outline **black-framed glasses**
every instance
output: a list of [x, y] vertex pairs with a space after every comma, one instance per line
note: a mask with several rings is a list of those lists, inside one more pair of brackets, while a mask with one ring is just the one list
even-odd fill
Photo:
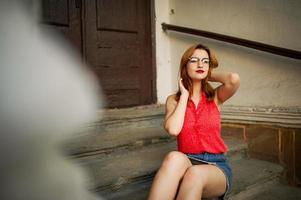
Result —
[[197, 63], [202, 62], [202, 64], [207, 65], [211, 64], [210, 63], [210, 62], [209, 58], [205, 58], [191, 57], [190, 59], [189, 57], [189, 62], [192, 63]]

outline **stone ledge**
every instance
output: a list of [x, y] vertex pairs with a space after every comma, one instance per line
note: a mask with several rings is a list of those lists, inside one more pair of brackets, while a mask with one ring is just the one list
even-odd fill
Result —
[[[228, 106], [226, 105], [222, 107], [221, 115], [222, 113], [222, 123], [247, 124], [253, 124], [270, 125], [278, 127], [295, 128], [301, 128], [301, 107], [277, 107], [255, 106], [254, 107], [248, 106]], [[105, 124], [116, 124], [123, 120], [126, 120], [130, 122], [152, 119], [159, 117], [164, 118], [164, 104], [154, 104], [152, 105], [140, 106], [128, 108], [118, 109], [105, 109], [99, 111], [99, 117], [96, 123]]]
[[150, 104], [152, 105], [136, 106], [135, 107], [116, 109], [118, 108], [112, 109], [103, 109], [98, 111], [98, 116], [99, 116], [97, 121], [104, 123], [109, 123], [109, 121], [130, 120], [132, 120], [138, 118], [151, 118], [164, 115], [164, 105], [158, 104]]
[[278, 127], [295, 128], [301, 128], [301, 108], [290, 108], [268, 107], [259, 107], [229, 106], [224, 106], [222, 109], [222, 123], [246, 124], [269, 125]]

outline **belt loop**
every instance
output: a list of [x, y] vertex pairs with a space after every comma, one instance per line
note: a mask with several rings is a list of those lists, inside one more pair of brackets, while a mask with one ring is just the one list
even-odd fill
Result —
[[207, 152], [204, 154], [204, 160], [208, 161], [209, 160], [209, 156]]

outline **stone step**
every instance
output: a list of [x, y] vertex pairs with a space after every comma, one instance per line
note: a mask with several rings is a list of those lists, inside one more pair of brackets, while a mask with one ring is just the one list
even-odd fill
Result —
[[164, 109], [162, 105], [150, 105], [146, 106], [141, 106], [129, 108], [117, 109], [107, 109], [100, 111], [99, 115], [102, 116], [97, 121], [86, 126], [80, 130], [70, 138], [64, 146], [66, 152], [74, 156], [81, 157], [92, 154], [107, 153], [117, 148], [121, 148], [134, 145], [138, 143], [146, 143], [164, 140], [168, 139], [169, 137], [163, 129], [163, 117]]
[[[177, 149], [175, 139], [163, 139], [153, 142], [133, 145], [121, 148], [114, 148], [111, 152], [107, 153], [85, 155], [84, 157], [79, 157], [78, 159], [91, 175], [92, 179], [92, 185], [98, 190], [113, 189], [111, 190], [117, 189], [126, 184], [139, 180], [145, 179], [153, 176], [153, 175], [159, 167], [165, 155], [169, 152]], [[238, 160], [246, 156], [247, 145], [236, 139], [226, 139], [225, 141], [229, 148], [227, 155], [231, 160]]]
[[[75, 157], [82, 157], [100, 154], [108, 154], [120, 148], [123, 149], [129, 148], [133, 146], [143, 146], [144, 144], [155, 143], [169, 140], [171, 136], [168, 136], [163, 128], [163, 116], [164, 110], [162, 105], [151, 105], [147, 106], [143, 106], [120, 109], [108, 109], [101, 111], [103, 117], [96, 122], [87, 126], [69, 139], [67, 144], [63, 146], [69, 155], [73, 155]], [[234, 138], [235, 133], [229, 133], [222, 130], [222, 134], [225, 134], [225, 138]]]
[[[124, 149], [131, 148], [145, 145], [149, 144], [160, 143], [165, 141], [171, 140], [171, 136], [168, 135], [161, 124], [161, 126], [145, 127], [133, 128], [126, 128], [122, 130], [117, 129], [115, 130], [105, 131], [94, 133], [90, 132], [86, 134], [80, 134], [75, 136], [68, 140], [68, 144], [64, 145], [67, 152], [75, 157], [82, 157], [94, 155], [104, 154], [108, 154], [118, 150], [119, 149]], [[235, 148], [238, 148], [238, 155], [242, 155], [240, 153], [241, 149], [245, 149], [246, 145], [243, 141], [244, 140], [238, 139], [234, 134], [232, 138], [228, 133], [224, 139], [228, 141], [228, 146], [233, 149], [229, 153], [235, 154], [236, 151]]]
[[102, 154], [107, 154], [115, 151], [120, 148], [122, 149], [129, 148], [133, 146], [141, 146], [146, 144], [160, 142], [170, 140], [170, 136], [166, 133], [162, 126], [156, 126], [152, 127], [126, 128], [122, 130], [115, 129], [117, 130], [104, 131], [95, 133], [90, 133], [85, 135], [81, 134], [71, 138], [65, 146], [67, 152], [72, 155], [76, 157], [82, 157], [91, 155]]
[[239, 193], [255, 186], [255, 185], [269, 183], [276, 181], [278, 181], [281, 176], [281, 174], [283, 171], [283, 167], [277, 164], [266, 161], [256, 159], [246, 158], [244, 159], [232, 161], [230, 159], [230, 165], [232, 166], [233, 170], [233, 175], [234, 179], [232, 193], [231, 191], [231, 196], [233, 196]]
[[151, 127], [162, 126], [164, 115], [164, 106], [162, 105], [153, 104], [153, 105], [140, 106], [128, 108], [116, 109], [106, 109], [99, 111], [99, 119], [92, 125], [96, 127], [96, 131], [111, 131], [129, 129], [127, 128]]
[[233, 196], [231, 200], [296, 200], [301, 199], [301, 188], [294, 187], [278, 182], [273, 182], [275, 183], [261, 184], [248, 190], [244, 191], [239, 194], [235, 196]]
[[[129, 183], [151, 179], [154, 174], [159, 167], [165, 155], [169, 152], [176, 149], [176, 140], [167, 135], [163, 127], [163, 106], [152, 105], [150, 106], [136, 107], [125, 109], [113, 109], [105, 110], [103, 114], [103, 118], [87, 127], [69, 140], [65, 147], [67, 152], [74, 157], [90, 172], [92, 178], [91, 183], [96, 190], [115, 190], [120, 188]], [[227, 156], [234, 160], [238, 160], [246, 156], [247, 145], [240, 139], [233, 137], [227, 133], [225, 140], [229, 148]]]
[[169, 152], [176, 149], [176, 140], [170, 140], [167, 142], [159, 142], [154, 144], [146, 145], [142, 147], [133, 146], [126, 149], [119, 148], [109, 154], [101, 154], [89, 156], [82, 157], [78, 159], [91, 175], [92, 179], [92, 184], [96, 190], [103, 190], [108, 188], [114, 190], [119, 188], [128, 183], [151, 176], [156, 171], [165, 155]]
[[[231, 198], [237, 198], [234, 200], [239, 200], [236, 195], [240, 194], [240, 192], [245, 191], [253, 187], [258, 184], [264, 185], [264, 184], [277, 181], [282, 171], [282, 167], [276, 164], [264, 161], [254, 159], [245, 158], [238, 160], [233, 160], [229, 159], [233, 172], [233, 186], [231, 194]], [[136, 181], [126, 185], [118, 190], [112, 190], [108, 188], [97, 193], [109, 200], [117, 199], [130, 200], [134, 199], [137, 200], [142, 200], [146, 199], [152, 182], [152, 177], [148, 176], [143, 179]], [[260, 198], [253, 198], [256, 199], [262, 199]]]

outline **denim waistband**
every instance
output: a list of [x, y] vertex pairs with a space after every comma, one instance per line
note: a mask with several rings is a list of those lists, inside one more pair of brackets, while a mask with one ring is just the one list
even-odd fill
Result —
[[224, 154], [222, 153], [218, 154], [214, 154], [205, 152], [206, 153], [194, 154], [186, 154], [189, 156], [199, 159], [204, 160], [210, 162], [225, 162], [226, 160], [226, 158]]

